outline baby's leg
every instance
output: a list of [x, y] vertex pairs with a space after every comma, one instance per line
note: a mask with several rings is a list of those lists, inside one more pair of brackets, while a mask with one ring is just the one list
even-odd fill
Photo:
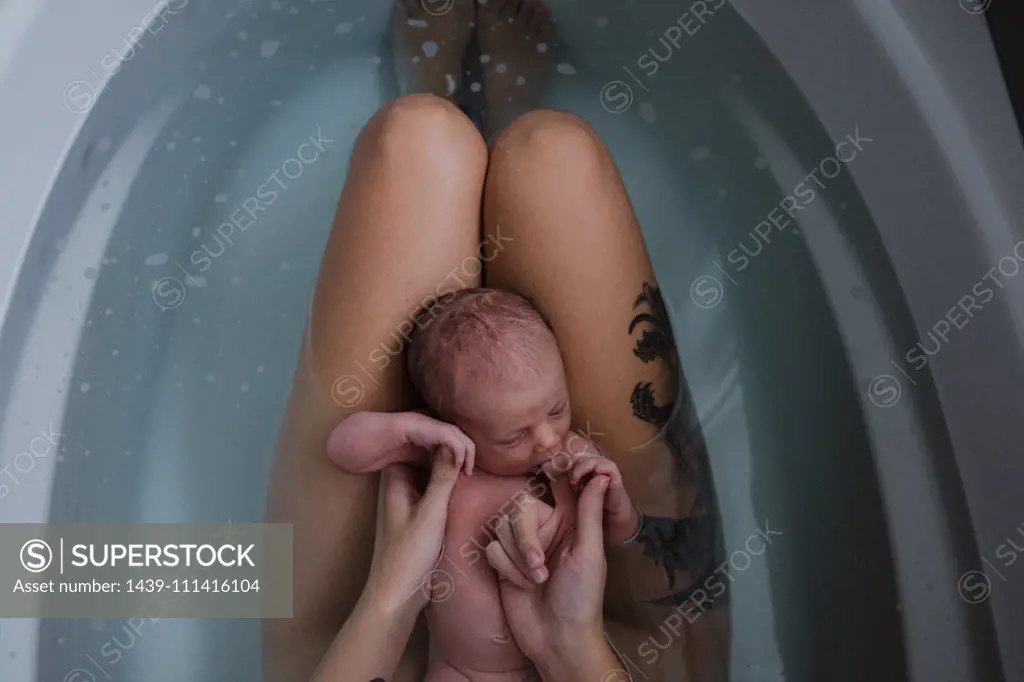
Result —
[[[470, 121], [452, 105], [429, 95], [403, 97], [380, 111], [369, 122], [358, 139], [316, 285], [309, 328], [279, 436], [269, 480], [267, 521], [294, 524], [294, 619], [264, 622], [264, 681], [295, 682], [307, 680], [361, 594], [367, 576], [374, 540], [377, 476], [345, 474], [332, 464], [324, 451], [329, 433], [342, 419], [356, 411], [399, 411], [412, 405], [401, 354], [411, 314], [439, 290], [477, 285], [480, 196], [486, 164], [486, 146]], [[421, 649], [400, 668], [393, 680], [419, 680], [425, 656]], [[413, 646], [423, 646], [424, 631], [413, 637]]]

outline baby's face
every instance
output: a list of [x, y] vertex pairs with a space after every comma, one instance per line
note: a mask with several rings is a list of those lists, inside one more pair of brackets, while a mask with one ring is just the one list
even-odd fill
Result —
[[476, 447], [475, 466], [495, 475], [513, 476], [526, 474], [554, 456], [561, 448], [570, 428], [571, 414], [568, 391], [561, 358], [555, 349], [543, 358], [536, 378], [525, 387], [513, 388], [481, 384], [474, 386], [471, 395], [463, 395], [459, 403], [455, 423], [473, 440]]

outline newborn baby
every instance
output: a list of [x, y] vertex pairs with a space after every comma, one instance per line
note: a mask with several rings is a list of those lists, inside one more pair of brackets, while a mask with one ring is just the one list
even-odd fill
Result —
[[[543, 562], [574, 527], [576, 490], [592, 475], [607, 475], [610, 481], [605, 504], [605, 532], [608, 544], [621, 544], [633, 537], [641, 521], [624, 488], [618, 468], [588, 440], [570, 430], [570, 405], [563, 364], [554, 336], [540, 313], [521, 296], [496, 290], [468, 289], [449, 295], [422, 314], [408, 349], [408, 372], [432, 414], [363, 412], [349, 416], [331, 435], [328, 445], [329, 458], [344, 470], [359, 473], [376, 471], [397, 462], [430, 466], [432, 456], [452, 456], [463, 462], [463, 472], [452, 491], [443, 552], [434, 575], [445, 575], [446, 580], [426, 580], [423, 588], [431, 591], [427, 616], [431, 639], [427, 678], [429, 682], [461, 681], [507, 682], [532, 675], [532, 665], [514, 643], [504, 616], [495, 573], [484, 556], [500, 514], [529, 514], [545, 539]], [[546, 580], [546, 569], [541, 561], [530, 572], [538, 580]]]

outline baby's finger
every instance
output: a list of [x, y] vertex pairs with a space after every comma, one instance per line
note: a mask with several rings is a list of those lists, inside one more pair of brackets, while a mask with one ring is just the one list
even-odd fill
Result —
[[439, 445], [438, 452], [446, 459], [444, 460], [457, 470], [462, 467], [463, 459], [459, 450], [446, 444]]
[[574, 487], [578, 486], [580, 480], [595, 470], [599, 464], [595, 457], [580, 457], [577, 461], [572, 470], [570, 479]]
[[506, 553], [500, 544], [493, 540], [485, 549], [485, 555], [489, 564], [496, 572], [500, 579], [505, 579], [522, 589], [527, 590], [532, 588], [532, 584], [520, 570]]
[[458, 429], [451, 425], [445, 425], [439, 434], [439, 442], [449, 447], [454, 451], [460, 451], [463, 447], [463, 443], [458, 433]]
[[562, 450], [557, 453], [541, 466], [541, 471], [552, 481], [559, 477], [571, 471], [574, 464], [574, 458], [569, 452]]
[[467, 443], [466, 471], [467, 475], [472, 475], [475, 462], [475, 445], [469, 437], [464, 435]]
[[595, 462], [594, 475], [603, 475], [608, 476], [610, 481], [609, 485], [609, 489], [622, 488], [622, 482], [620, 470], [612, 461], [602, 458], [595, 457]]

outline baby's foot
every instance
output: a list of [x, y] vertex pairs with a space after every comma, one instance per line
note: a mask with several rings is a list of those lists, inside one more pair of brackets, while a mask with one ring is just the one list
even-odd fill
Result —
[[395, 4], [393, 27], [396, 69], [402, 94], [429, 93], [454, 101], [461, 82], [461, 66], [463, 54], [473, 32], [474, 20], [472, 0], [398, 0]]
[[541, 0], [477, 0], [478, 38], [484, 75], [485, 125], [488, 138], [494, 135], [519, 114], [536, 106], [543, 94], [549, 76], [553, 50], [554, 26], [550, 11]]

